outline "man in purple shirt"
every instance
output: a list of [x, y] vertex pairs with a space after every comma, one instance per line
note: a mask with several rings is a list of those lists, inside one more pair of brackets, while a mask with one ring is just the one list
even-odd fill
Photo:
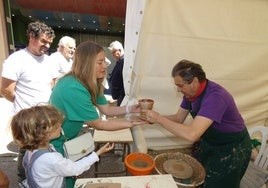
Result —
[[[151, 110], [146, 113], [145, 119], [151, 123], [157, 123], [159, 124], [175, 135], [186, 139], [190, 141], [198, 143], [198, 149], [195, 155], [205, 168], [206, 172], [205, 181], [203, 185], [204, 188], [224, 188], [229, 187], [236, 188], [240, 188], [240, 182], [247, 168], [250, 159], [251, 151], [251, 147], [250, 138], [242, 117], [238, 110], [233, 98], [227, 90], [218, 84], [207, 79], [205, 73], [200, 65], [187, 60], [182, 60], [173, 67], [172, 74], [178, 92], [181, 92], [184, 96], [180, 107], [174, 115], [163, 116], [156, 112]], [[194, 119], [189, 125], [183, 124], [189, 112]]]

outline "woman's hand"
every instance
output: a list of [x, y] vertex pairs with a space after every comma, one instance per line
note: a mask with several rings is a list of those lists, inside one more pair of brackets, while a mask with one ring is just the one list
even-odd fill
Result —
[[114, 143], [110, 144], [111, 143], [107, 143], [101, 147], [96, 153], [98, 156], [102, 154], [112, 150], [114, 147]]
[[126, 120], [131, 123], [132, 126], [131, 127], [138, 125], [141, 125], [149, 123], [148, 122], [143, 120], [138, 117], [140, 116], [135, 116], [128, 114], [130, 115], [126, 115]]
[[139, 113], [141, 109], [140, 110], [140, 105], [139, 104], [136, 104], [132, 105], [127, 105], [126, 108], [126, 114], [131, 113]]
[[138, 125], [148, 124], [146, 123], [148, 122], [141, 120], [133, 120], [135, 121], [130, 121], [131, 124], [135, 126]]

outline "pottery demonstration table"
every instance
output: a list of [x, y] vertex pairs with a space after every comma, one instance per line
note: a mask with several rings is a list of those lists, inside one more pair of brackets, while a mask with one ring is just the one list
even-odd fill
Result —
[[[177, 188], [177, 185], [174, 180], [170, 174], [167, 174], [163, 175], [155, 175], [139, 176], [135, 176], [115, 177], [95, 178], [85, 178], [77, 179], [74, 188], [79, 188], [96, 187], [100, 187], [101, 184], [105, 184], [107, 188], [111, 187], [132, 188], [166, 188], [164, 187], [171, 188]], [[119, 185], [115, 185], [115, 183], [119, 183]]]
[[[131, 132], [131, 131], [129, 128], [127, 129], [112, 131], [94, 130], [93, 138], [96, 146], [96, 150], [100, 148], [100, 146], [108, 142], [122, 145], [122, 148], [115, 148], [115, 150], [121, 150], [122, 152], [122, 156], [121, 154], [122, 159], [122, 163], [124, 162], [124, 158], [130, 153], [130, 144], [134, 143], [133, 142], [133, 138]], [[96, 177], [100, 174], [114, 174], [126, 172], [125, 166], [123, 171], [113, 171], [109, 172], [105, 171], [106, 172], [100, 172], [98, 168], [98, 163], [95, 163], [95, 177]]]

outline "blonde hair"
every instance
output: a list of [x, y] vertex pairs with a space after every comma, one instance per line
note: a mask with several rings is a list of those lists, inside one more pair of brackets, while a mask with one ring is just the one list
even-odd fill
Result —
[[97, 103], [97, 96], [103, 94], [104, 88], [102, 85], [102, 80], [103, 82], [104, 78], [98, 79], [97, 78], [95, 70], [96, 64], [96, 59], [98, 54], [104, 51], [103, 47], [96, 43], [91, 41], [85, 41], [87, 42], [80, 43], [75, 51], [73, 64], [70, 72], [65, 76], [70, 75], [72, 75], [80, 81], [87, 89], [90, 93], [92, 102], [95, 106]]
[[42, 146], [49, 142], [49, 134], [56, 130], [63, 122], [65, 116], [61, 112], [51, 105], [43, 105], [41, 106], [36, 106], [26, 109], [21, 110], [15, 115], [13, 117], [11, 121], [11, 129], [14, 142], [18, 144], [20, 148], [32, 150], [36, 149], [40, 146]]

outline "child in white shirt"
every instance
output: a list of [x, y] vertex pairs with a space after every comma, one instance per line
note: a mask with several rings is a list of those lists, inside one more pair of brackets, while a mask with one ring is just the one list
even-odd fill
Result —
[[[42, 106], [36, 106], [26, 109], [24, 109], [17, 113], [12, 119], [11, 124], [11, 128], [14, 141], [20, 147], [27, 150], [24, 157], [24, 168], [30, 172], [26, 173], [28, 187], [43, 188], [56, 187], [60, 188], [65, 186], [64, 177], [73, 176], [78, 176], [91, 167], [95, 162], [99, 161], [99, 155], [114, 149], [114, 144], [107, 143], [97, 151], [75, 162], [62, 156], [61, 154], [57, 152], [49, 142], [54, 139], [60, 136], [61, 132], [61, 126], [64, 119], [64, 115], [54, 107], [50, 105], [44, 105]], [[31, 159], [34, 153], [42, 151], [46, 151], [33, 161]], [[31, 169], [28, 167], [32, 161]]]

